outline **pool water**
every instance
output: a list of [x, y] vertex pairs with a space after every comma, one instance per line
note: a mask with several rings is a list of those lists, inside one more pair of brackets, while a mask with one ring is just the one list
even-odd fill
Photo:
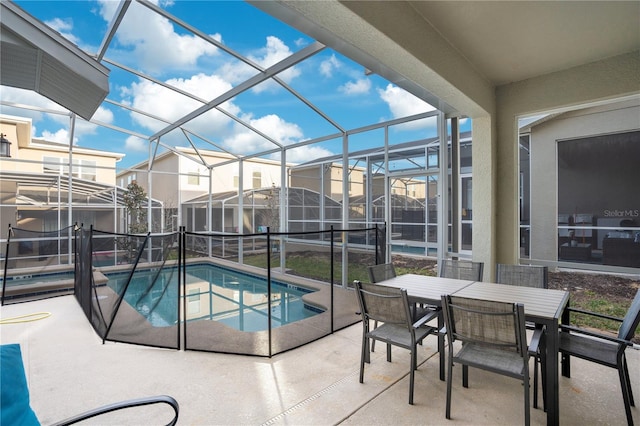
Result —
[[[271, 299], [271, 327], [274, 328], [317, 315], [321, 310], [307, 306], [302, 300], [302, 296], [311, 290], [272, 280], [271, 294], [267, 295], [267, 282], [265, 278], [210, 264], [198, 264], [186, 266], [186, 313], [187, 321], [217, 321], [235, 329], [248, 332], [268, 330], [269, 308], [269, 299]], [[124, 297], [125, 301], [156, 327], [164, 327], [177, 324], [178, 320], [178, 268], [166, 268], [160, 271], [154, 270], [136, 271]], [[107, 274], [109, 287], [120, 294], [128, 278], [128, 273]]]

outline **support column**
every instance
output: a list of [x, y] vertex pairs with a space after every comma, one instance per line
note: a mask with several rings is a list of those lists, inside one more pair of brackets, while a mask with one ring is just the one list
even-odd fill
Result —
[[472, 196], [473, 212], [473, 228], [472, 232], [473, 246], [473, 261], [484, 262], [485, 279], [490, 281], [494, 279], [496, 256], [496, 247], [498, 239], [496, 235], [497, 223], [503, 219], [503, 213], [495, 210], [498, 205], [496, 192], [497, 188], [496, 181], [498, 174], [496, 159], [496, 135], [494, 129], [494, 122], [491, 117], [487, 116], [474, 118], [472, 124], [473, 142], [472, 146], [473, 168], [473, 192]]

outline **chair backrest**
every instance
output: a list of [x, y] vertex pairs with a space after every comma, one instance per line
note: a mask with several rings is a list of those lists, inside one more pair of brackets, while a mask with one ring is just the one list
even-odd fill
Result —
[[545, 266], [523, 265], [518, 265], [496, 264], [496, 283], [518, 286], [542, 288], [548, 288], [548, 268]]
[[619, 330], [618, 337], [625, 340], [630, 340], [634, 337], [635, 331], [640, 323], [640, 290], [638, 290], [620, 326]]
[[448, 295], [442, 295], [442, 301], [443, 313], [448, 336], [451, 342], [459, 340], [465, 343], [474, 343], [514, 351], [524, 357], [527, 352], [524, 306], [519, 303], [511, 303], [459, 297]]
[[443, 259], [440, 264], [439, 269], [439, 276], [445, 278], [450, 278], [474, 281], [482, 281], [484, 262], [475, 262], [463, 260], [447, 259]]
[[377, 283], [381, 281], [395, 277], [396, 273], [393, 264], [388, 263], [386, 264], [381, 264], [370, 266], [368, 268], [369, 276], [371, 283]]
[[365, 322], [369, 320], [377, 320], [389, 324], [395, 324], [404, 325], [411, 330], [411, 315], [406, 290], [356, 281], [354, 283], [362, 315]]

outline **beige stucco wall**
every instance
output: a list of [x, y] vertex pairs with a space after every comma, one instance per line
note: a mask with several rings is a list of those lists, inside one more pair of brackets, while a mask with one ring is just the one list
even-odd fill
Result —
[[[0, 133], [6, 134], [11, 143], [11, 159], [0, 158], [0, 169], [6, 171], [16, 171], [30, 173], [43, 173], [43, 166], [42, 162], [44, 157], [51, 157], [62, 158], [67, 164], [69, 157], [69, 145], [59, 144], [31, 138], [32, 128], [31, 120], [26, 118], [9, 116], [0, 116]], [[116, 163], [123, 155], [96, 150], [91, 150], [74, 147], [72, 156], [73, 160], [88, 160], [96, 162], [96, 182], [111, 185], [115, 184], [116, 173], [115, 169]]]
[[[497, 179], [496, 184], [497, 196], [495, 209], [496, 243], [496, 261], [504, 263], [517, 263], [519, 250], [518, 185], [518, 140], [517, 117], [524, 115], [574, 108], [581, 105], [640, 93], [640, 52], [637, 51], [593, 63], [515, 83], [501, 86], [496, 89], [497, 123]], [[474, 167], [474, 207], [480, 196], [477, 192], [476, 177], [477, 167]], [[474, 214], [474, 256], [478, 242], [475, 231], [478, 225]], [[476, 130], [474, 121], [474, 164], [479, 165], [476, 156]]]

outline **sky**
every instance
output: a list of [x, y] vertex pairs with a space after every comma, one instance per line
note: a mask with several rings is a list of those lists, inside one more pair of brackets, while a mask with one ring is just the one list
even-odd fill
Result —
[[[108, 102], [101, 104], [89, 123], [77, 117], [73, 141], [75, 146], [126, 153], [118, 166], [125, 168], [147, 159], [150, 151], [149, 137], [190, 112], [217, 97], [258, 73], [255, 68], [140, 4], [133, 1], [106, 53], [104, 65], [110, 69]], [[226, 151], [241, 155], [250, 155], [274, 149], [278, 144], [288, 145], [340, 132], [331, 122], [346, 130], [433, 110], [431, 106], [377, 75], [365, 73], [364, 67], [330, 49], [325, 49], [278, 75], [282, 82], [310, 102], [326, 116], [328, 121], [275, 81], [266, 81], [220, 104], [221, 111], [213, 110], [187, 124], [191, 143], [198, 147]], [[266, 68], [311, 45], [315, 40], [242, 1], [166, 1], [154, 2], [163, 9], [260, 67]], [[115, 0], [95, 1], [15, 1], [18, 5], [93, 56], [97, 53], [118, 4]], [[69, 117], [2, 105], [0, 111], [5, 114], [32, 117], [34, 137], [65, 144], [70, 142]], [[286, 158], [291, 162], [302, 162], [342, 152], [342, 139], [335, 138], [322, 143], [303, 146], [289, 151]], [[412, 125], [395, 126], [390, 137], [398, 143], [436, 136], [436, 119], [428, 119]], [[33, 92], [2, 86], [0, 94], [1, 101], [64, 111], [61, 107]], [[348, 150], [355, 151], [382, 143], [380, 131], [369, 135], [353, 138]], [[161, 137], [162, 143], [171, 146], [189, 146], [189, 141], [181, 130], [175, 130]], [[151, 79], [146, 79], [122, 69], [133, 68]], [[252, 126], [252, 130], [232, 119], [236, 117]], [[182, 92], [168, 89], [166, 84]], [[277, 153], [267, 157], [277, 158]]]

